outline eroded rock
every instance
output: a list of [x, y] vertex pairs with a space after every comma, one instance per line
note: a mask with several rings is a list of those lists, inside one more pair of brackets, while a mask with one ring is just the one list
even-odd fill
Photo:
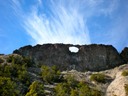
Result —
[[121, 53], [122, 54], [120, 54], [125, 62], [128, 63], [128, 47], [125, 47]]
[[109, 85], [107, 89], [106, 96], [127, 96], [124, 88], [125, 84], [128, 84], [128, 76], [122, 76], [121, 73], [123, 72], [118, 72], [114, 81]]
[[[123, 61], [120, 56], [116, 49], [113, 46], [109, 45], [99, 45], [95, 44], [89, 45], [80, 45], [62, 44], [46, 44], [42, 45], [37, 45], [33, 47], [29, 45], [29, 46], [22, 47], [19, 49], [14, 51], [13, 53], [20, 54], [20, 55], [28, 57], [32, 59], [36, 64], [40, 65], [44, 64], [49, 66], [56, 65], [61, 69], [59, 70], [69, 70], [74, 69], [78, 71], [87, 71], [85, 70], [94, 71], [99, 71], [108, 69], [113, 68], [120, 65], [121, 64], [123, 64]], [[80, 50], [76, 53], [72, 52], [69, 51], [69, 47], [73, 47], [72, 46], [76, 47]]]

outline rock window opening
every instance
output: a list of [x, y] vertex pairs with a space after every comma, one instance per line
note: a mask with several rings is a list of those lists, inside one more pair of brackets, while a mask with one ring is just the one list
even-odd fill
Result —
[[69, 47], [69, 51], [72, 53], [77, 53], [79, 50], [79, 48], [72, 46], [73, 47]]

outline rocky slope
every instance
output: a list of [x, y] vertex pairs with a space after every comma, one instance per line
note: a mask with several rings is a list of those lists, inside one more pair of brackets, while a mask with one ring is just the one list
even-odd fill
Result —
[[[128, 85], [128, 74], [127, 76], [123, 76], [122, 73], [123, 72], [126, 70], [128, 71], [128, 64], [123, 64], [117, 67], [112, 68], [108, 70], [98, 71], [100, 72], [94, 72], [90, 71], [82, 72], [75, 70], [63, 71], [62, 70], [61, 75], [64, 77], [68, 75], [72, 75], [75, 79], [75, 80], [79, 81], [83, 81], [87, 83], [88, 85], [89, 83], [90, 88], [95, 88], [101, 92], [103, 94], [100, 96], [128, 96], [126, 91], [125, 89], [125, 85]], [[31, 66], [30, 68], [29, 66], [27, 70], [30, 76], [31, 83], [32, 82], [36, 80], [40, 81], [40, 82], [44, 83], [41, 78], [39, 74], [41, 70], [40, 67]], [[1, 55], [0, 58], [0, 62], [1, 60], [0, 64], [4, 65], [5, 64], [8, 62], [10, 62], [8, 58], [11, 56], [16, 57], [18, 61], [16, 62], [20, 62], [24, 60], [23, 59], [22, 56], [14, 54], [10, 55]], [[92, 75], [93, 74], [104, 74], [105, 76], [105, 81], [104, 83], [93, 81], [90, 79]], [[53, 89], [56, 87], [56, 83], [52, 83], [54, 84], [46, 84], [44, 85], [45, 91], [47, 94], [47, 96], [53, 96], [52, 93]], [[12, 63], [7, 63], [10, 64]]]
[[[50, 66], [55, 65], [59, 66], [59, 69], [62, 70], [67, 70], [74, 69], [78, 71], [87, 71], [85, 70], [94, 71], [99, 71], [108, 69], [113, 68], [122, 64], [125, 63], [121, 56], [113, 46], [109, 45], [99, 45], [95, 44], [89, 45], [80, 45], [62, 44], [46, 44], [42, 45], [38, 45], [34, 46], [33, 47], [29, 45], [29, 46], [22, 47], [19, 49], [14, 51], [13, 53], [22, 55], [23, 56], [31, 58], [36, 64], [40, 66], [44, 64]], [[69, 47], [73, 47], [72, 46], [76, 47], [80, 50], [76, 53], [74, 53], [69, 51]]]
[[[113, 69], [101, 71], [99, 72], [93, 72], [89, 71], [85, 72], [79, 72], [75, 70], [72, 70], [67, 72], [65, 71], [61, 73], [66, 75], [69, 74], [75, 75], [73, 76], [79, 81], [86, 81], [89, 85], [90, 83], [90, 87], [94, 87], [101, 91], [102, 92], [102, 96], [128, 96], [128, 94], [126, 94], [125, 87], [126, 84], [128, 84], [128, 74], [127, 76], [123, 76], [122, 73], [124, 70], [128, 70], [128, 64], [123, 64], [125, 65], [122, 65], [118, 67], [113, 68]], [[101, 83], [93, 81], [90, 80], [90, 78], [92, 74], [104, 74], [106, 77], [106, 81], [105, 83]]]
[[[5, 65], [9, 65], [9, 66], [15, 62], [17, 64], [27, 64], [27, 66], [28, 66], [26, 70], [30, 77], [30, 81], [29, 82], [31, 83], [38, 80], [39, 81], [43, 84], [44, 84], [44, 88], [45, 92], [47, 95], [45, 96], [53, 96], [53, 91], [57, 84], [56, 82], [51, 84], [47, 84], [42, 81], [40, 73], [41, 73], [41, 66], [44, 65], [51, 66], [56, 65], [61, 70], [61, 74], [60, 76], [64, 78], [68, 75], [72, 75], [73, 76], [75, 80], [84, 82], [89, 85], [90, 88], [95, 89], [101, 92], [101, 96], [128, 96], [128, 63], [127, 65], [128, 59], [128, 49], [127, 47], [119, 54], [115, 48], [110, 45], [95, 45], [97, 44], [89, 45], [74, 45], [66, 44], [68, 45], [60, 44], [46, 44], [42, 45], [37, 45], [33, 47], [31, 46], [26, 46], [14, 51], [15, 54], [5, 55], [1, 54], [0, 57], [0, 63], [3, 67]], [[98, 82], [94, 80], [91, 79], [91, 78], [93, 74], [104, 74], [105, 78], [104, 77], [104, 82]], [[73, 47], [72, 46], [76, 47], [80, 50], [76, 53], [74, 53], [69, 51], [69, 47]], [[24, 88], [28, 89], [30, 87], [26, 87], [26, 85], [20, 81], [21, 82], [20, 87], [24, 91], [20, 93], [25, 93]], [[127, 71], [127, 75], [125, 77], [121, 74], [125, 71]], [[13, 77], [14, 81], [19, 80], [18, 78], [20, 77]], [[15, 67], [21, 65], [15, 65], [17, 66], [12, 65]], [[2, 72], [2, 68], [1, 70], [1, 74], [5, 74], [3, 73]], [[27, 61], [31, 59], [31, 61]]]

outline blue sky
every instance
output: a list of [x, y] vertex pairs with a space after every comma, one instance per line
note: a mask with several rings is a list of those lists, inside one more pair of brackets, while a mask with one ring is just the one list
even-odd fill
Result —
[[102, 44], [107, 44], [112, 45], [120, 52], [124, 47], [128, 46], [128, 8], [127, 3], [128, 5], [128, 0], [0, 0], [0, 53], [9, 54], [13, 52], [16, 49], [26, 45], [32, 45], [48, 43], [60, 43], [69, 44], [67, 43], [74, 44], [95, 44], [93, 43]]

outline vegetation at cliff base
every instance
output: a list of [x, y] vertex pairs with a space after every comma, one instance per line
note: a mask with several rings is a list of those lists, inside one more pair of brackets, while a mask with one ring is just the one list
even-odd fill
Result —
[[103, 74], [99, 73], [95, 74], [92, 74], [90, 78], [91, 81], [95, 81], [101, 83], [105, 83], [105, 77], [107, 77]]
[[44, 90], [44, 86], [41, 82], [37, 81], [36, 81], [32, 82], [32, 83], [29, 88], [29, 90], [25, 96], [45, 96], [44, 92], [45, 94]]
[[43, 65], [41, 68], [42, 72], [41, 70], [41, 76], [44, 82], [49, 83], [55, 82], [59, 82], [60, 71], [58, 70], [56, 66], [53, 66], [51, 67]]
[[12, 79], [8, 77], [4, 77], [0, 76], [0, 95], [3, 96], [17, 96], [19, 93], [19, 89], [18, 91], [17, 86], [15, 82], [11, 80]]
[[24, 62], [24, 58], [18, 55], [12, 55], [8, 56], [6, 61], [7, 61], [6, 63], [2, 64], [0, 64], [0, 88], [1, 86], [0, 91], [0, 95], [3, 96], [17, 96], [18, 94], [22, 94], [21, 96], [27, 91], [27, 88], [30, 84], [31, 83], [30, 76], [27, 70], [27, 62]]
[[66, 77], [66, 81], [58, 84], [55, 88], [55, 96], [101, 96], [101, 92], [96, 89], [92, 88], [90, 88], [88, 84], [85, 82], [81, 82], [83, 81], [79, 82], [77, 81], [72, 77], [74, 76], [69, 75], [67, 79]]
[[4, 61], [1, 57], [0, 60], [0, 64], [4, 62]]
[[[31, 68], [33, 64], [32, 63], [29, 58], [25, 58], [21, 56], [17, 55], [8, 55], [10, 56], [6, 57], [6, 62], [5, 64], [3, 59], [1, 59], [2, 64], [1, 62], [0, 67], [0, 95], [3, 96], [19, 96], [46, 96], [47, 93], [45, 91], [45, 85], [47, 85], [57, 83], [53, 89], [51, 91], [52, 96], [101, 96], [101, 92], [94, 88], [89, 87], [89, 85], [84, 82], [81, 82], [77, 81], [73, 75], [67, 74], [64, 78], [63, 76], [57, 67], [58, 66], [54, 66], [48, 67], [50, 66], [43, 65], [39, 68], [37, 69], [41, 69], [40, 74], [36, 74], [34, 75], [33, 72], [30, 76], [31, 71], [28, 71], [28, 68]], [[30, 77], [33, 75], [35, 76], [38, 75], [38, 79], [36, 76], [36, 78]], [[32, 71], [34, 71], [33, 68]], [[36, 80], [37, 79], [39, 80]]]

